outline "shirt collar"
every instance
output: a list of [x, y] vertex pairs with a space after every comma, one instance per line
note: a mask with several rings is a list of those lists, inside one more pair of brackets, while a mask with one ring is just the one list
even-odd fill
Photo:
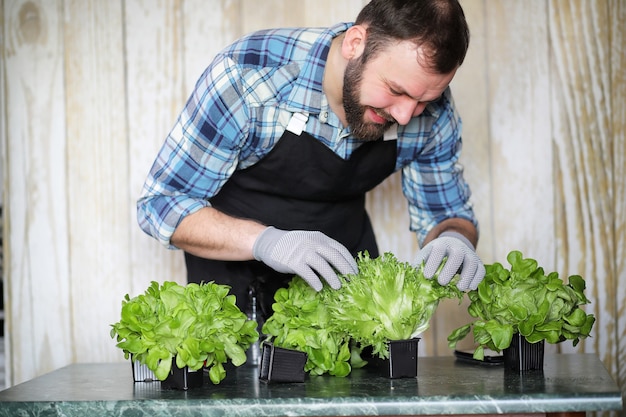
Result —
[[325, 30], [318, 38], [312, 46], [302, 66], [296, 81], [290, 94], [287, 100], [287, 108], [291, 111], [312, 114], [319, 114], [322, 107], [322, 101], [323, 94], [322, 85], [325, 67], [332, 40], [353, 25], [353, 23], [339, 23]]

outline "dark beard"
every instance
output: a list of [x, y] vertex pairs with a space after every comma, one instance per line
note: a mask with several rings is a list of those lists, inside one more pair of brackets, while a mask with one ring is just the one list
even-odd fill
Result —
[[[348, 62], [344, 75], [343, 86], [343, 104], [347, 122], [353, 136], [361, 140], [372, 141], [377, 140], [382, 137], [384, 133], [395, 122], [389, 121], [383, 124], [369, 123], [365, 122], [364, 115], [368, 107], [360, 105], [359, 96], [362, 80], [362, 76], [364, 65], [360, 59], [353, 59]], [[390, 115], [377, 111], [377, 114], [388, 119], [392, 119]]]

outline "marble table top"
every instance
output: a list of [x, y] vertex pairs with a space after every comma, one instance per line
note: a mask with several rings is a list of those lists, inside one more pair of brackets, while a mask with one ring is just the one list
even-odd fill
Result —
[[227, 368], [227, 377], [218, 385], [214, 385], [207, 379], [202, 387], [186, 391], [162, 390], [159, 382], [133, 382], [130, 363], [73, 364], [0, 392], [0, 416], [30, 415], [97, 416], [237, 416], [336, 416], [454, 414], [480, 414], [566, 412], [621, 410], [623, 406], [620, 390], [596, 354], [545, 354], [544, 371], [511, 372], [498, 365], [487, 366], [460, 362], [452, 357], [419, 357], [417, 378], [388, 379], [372, 368], [356, 369], [346, 378], [307, 375], [304, 383], [266, 383], [259, 380], [258, 367], [248, 366]]

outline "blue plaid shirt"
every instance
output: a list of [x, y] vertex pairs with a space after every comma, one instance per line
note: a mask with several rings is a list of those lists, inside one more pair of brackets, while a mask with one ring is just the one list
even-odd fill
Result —
[[[344, 128], [330, 108], [322, 89], [324, 67], [332, 39], [349, 28], [352, 23], [343, 23], [330, 28], [296, 28], [259, 31], [237, 41], [222, 51], [200, 77], [190, 97], [158, 155], [145, 182], [138, 204], [138, 221], [141, 228], [171, 249], [170, 237], [183, 217], [211, 204], [207, 201], [218, 192], [234, 171], [249, 167], [267, 155], [280, 138], [294, 113], [302, 113], [309, 116], [304, 130], [320, 141], [342, 158], [347, 159], [363, 142], [351, 136], [349, 128]], [[402, 190], [409, 203], [410, 229], [416, 232], [420, 245], [431, 228], [443, 220], [452, 217], [465, 218], [477, 224], [469, 199], [470, 191], [462, 175], [462, 167], [457, 163], [461, 148], [461, 123], [448, 88], [439, 100], [429, 104], [423, 114], [414, 118], [405, 126], [397, 126], [397, 154], [396, 171], [402, 169]]]

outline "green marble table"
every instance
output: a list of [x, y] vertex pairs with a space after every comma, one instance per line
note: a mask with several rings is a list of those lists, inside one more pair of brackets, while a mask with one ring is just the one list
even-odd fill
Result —
[[452, 357], [419, 357], [418, 362], [418, 378], [390, 379], [380, 375], [375, 369], [358, 369], [346, 378], [307, 375], [305, 382], [283, 384], [259, 382], [257, 367], [228, 368], [226, 379], [216, 386], [206, 381], [203, 387], [185, 391], [161, 390], [159, 382], [133, 382], [130, 363], [99, 364], [74, 364], [0, 392], [0, 416], [180, 416], [334, 416], [474, 414], [560, 413], [606, 410], [621, 410], [623, 406], [620, 390], [596, 355], [586, 354], [546, 354], [544, 370], [513, 374], [499, 366], [476, 365], [459, 362]]

